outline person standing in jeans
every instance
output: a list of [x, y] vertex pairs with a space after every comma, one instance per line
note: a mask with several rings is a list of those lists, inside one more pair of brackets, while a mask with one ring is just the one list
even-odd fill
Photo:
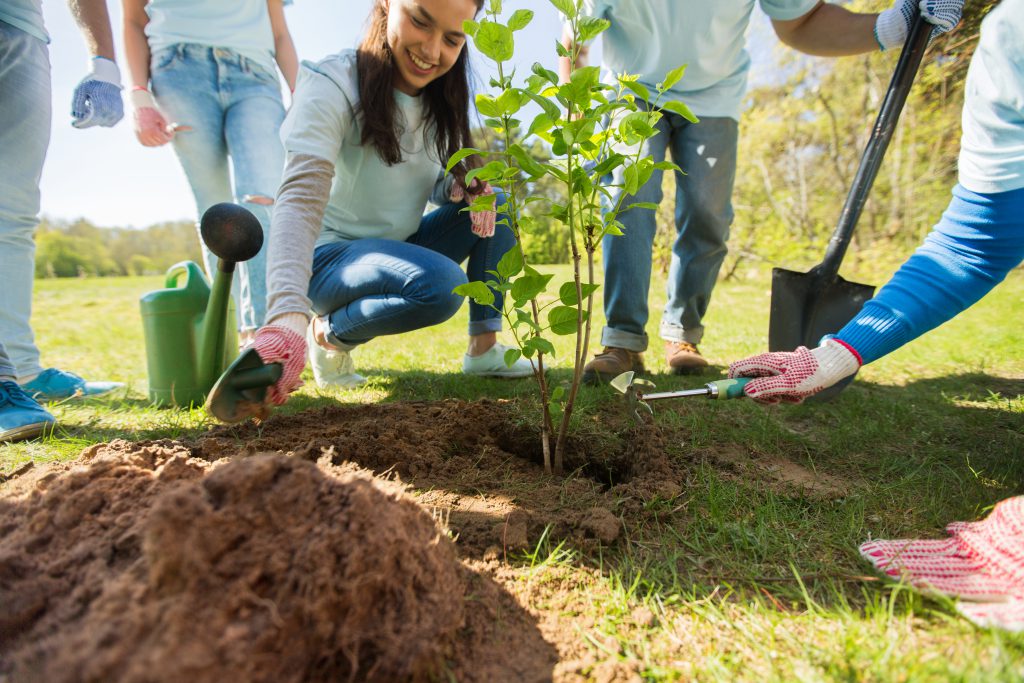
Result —
[[[35, 264], [34, 234], [40, 208], [40, 181], [51, 132], [51, 85], [48, 47], [49, 35], [44, 25], [41, 0], [6, 0], [0, 4], [0, 346], [4, 348], [0, 377], [6, 388], [0, 394], [0, 440], [6, 440], [8, 431], [20, 438], [27, 438], [19, 423], [24, 419], [39, 423], [37, 411], [54, 420], [35, 401], [58, 401], [73, 397], [101, 395], [125, 385], [121, 383], [87, 381], [73, 373], [53, 367], [44, 369], [30, 323]], [[114, 48], [106, 3], [101, 0], [69, 0], [68, 5], [77, 22], [91, 54], [90, 72], [75, 88], [72, 103], [72, 125], [77, 128], [115, 125], [123, 116], [119, 70], [114, 60]], [[18, 406], [30, 401], [35, 405], [26, 417]]]
[[[696, 124], [673, 112], [663, 111], [657, 135], [647, 140], [642, 154], [663, 162], [668, 154], [686, 175], [676, 173], [675, 237], [668, 276], [667, 299], [658, 333], [665, 340], [666, 366], [675, 374], [701, 372], [708, 364], [697, 348], [704, 335], [703, 321], [726, 250], [733, 213], [731, 198], [736, 169], [739, 115], [751, 59], [743, 47], [755, 0], [645, 0], [583, 0], [583, 15], [610, 20], [611, 26], [602, 36], [604, 65], [612, 74], [633, 73], [651, 90], [671, 69], [687, 64], [686, 74], [666, 95], [666, 99], [683, 100], [700, 119]], [[781, 41], [805, 54], [834, 57], [902, 47], [918, 9], [937, 32], [951, 30], [959, 21], [964, 0], [899, 0], [881, 14], [860, 14], [821, 0], [757, 0]], [[636, 208], [619, 213], [625, 235], [606, 237], [603, 241], [606, 325], [601, 333], [604, 350], [585, 366], [583, 380], [591, 384], [610, 379], [625, 371], [645, 372], [641, 353], [647, 349], [648, 296], [656, 215], [650, 209]], [[658, 204], [662, 199], [662, 171], [656, 170], [631, 201]], [[563, 57], [559, 64], [562, 78], [568, 80], [571, 64]], [[623, 186], [623, 167], [616, 169], [613, 184]], [[578, 66], [586, 62], [586, 46], [580, 46]], [[563, 45], [571, 46], [571, 33], [564, 32]]]
[[[193, 191], [199, 216], [213, 204], [233, 201], [246, 207], [258, 218], [268, 241], [274, 197], [281, 180], [284, 156], [278, 133], [285, 112], [275, 63], [293, 91], [299, 63], [282, 8], [291, 0], [123, 0], [126, 59], [130, 74], [135, 131], [144, 146], [161, 146], [171, 141]], [[254, 258], [239, 265], [232, 285], [238, 312], [239, 340], [245, 346], [264, 321], [266, 313], [266, 246]], [[216, 257], [202, 244], [206, 271], [212, 279], [216, 266]]]

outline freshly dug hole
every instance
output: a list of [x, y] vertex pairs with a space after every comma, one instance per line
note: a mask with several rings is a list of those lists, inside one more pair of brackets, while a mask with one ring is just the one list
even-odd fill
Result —
[[335, 467], [277, 455], [258, 455], [213, 466], [182, 453], [147, 458], [110, 452], [54, 481], [24, 500], [2, 502], [0, 522], [0, 604], [7, 613], [0, 621], [0, 670], [14, 681], [247, 681], [426, 680], [436, 673], [464, 620], [465, 583], [452, 546], [427, 514], [395, 485]]

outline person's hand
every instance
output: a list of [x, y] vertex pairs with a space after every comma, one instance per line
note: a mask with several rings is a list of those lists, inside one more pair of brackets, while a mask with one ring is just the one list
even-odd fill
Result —
[[[456, 202], [465, 200], [471, 207], [478, 197], [489, 195], [494, 196], [494, 189], [486, 182], [474, 179], [470, 188], [466, 189], [461, 181], [456, 181], [452, 186], [450, 197], [451, 201]], [[470, 215], [472, 232], [483, 239], [494, 236], [496, 220], [496, 212], [494, 208], [494, 200], [492, 200], [492, 210], [471, 211]]]
[[95, 57], [92, 61], [90, 73], [83, 78], [74, 89], [71, 108], [72, 126], [81, 129], [97, 126], [112, 127], [123, 118], [124, 112], [121, 94], [121, 83], [119, 70], [115, 62], [102, 57]]
[[170, 125], [159, 111], [153, 98], [149, 91], [140, 87], [132, 90], [130, 97], [134, 112], [134, 126], [136, 135], [141, 144], [152, 147], [164, 145], [172, 140], [174, 135], [174, 128]]
[[893, 6], [879, 14], [875, 26], [875, 37], [880, 46], [884, 50], [902, 47], [905, 43], [918, 8], [919, 8], [924, 19], [935, 26], [931, 34], [931, 38], [951, 30], [960, 22], [964, 0], [896, 0]]
[[276, 405], [283, 405], [287, 400], [288, 394], [299, 388], [303, 384], [300, 375], [305, 366], [307, 349], [305, 336], [287, 326], [272, 324], [260, 328], [257, 332], [251, 348], [255, 349], [264, 364], [281, 363], [282, 373], [278, 381], [268, 389], [267, 398]]
[[761, 403], [774, 404], [779, 402], [800, 403], [806, 398], [828, 388], [847, 376], [855, 374], [862, 364], [860, 355], [846, 343], [836, 339], [829, 339], [813, 351], [801, 346], [793, 352], [777, 352], [765, 353], [732, 363], [729, 369], [729, 377], [757, 377], [744, 387], [744, 392], [751, 398]]

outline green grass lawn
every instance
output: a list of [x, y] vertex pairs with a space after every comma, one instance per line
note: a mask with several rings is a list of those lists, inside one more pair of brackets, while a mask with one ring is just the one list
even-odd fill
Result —
[[[855, 548], [869, 537], [939, 536], [947, 521], [978, 518], [996, 501], [1024, 492], [1024, 329], [1020, 324], [1024, 272], [1018, 270], [983, 302], [950, 323], [863, 370], [857, 382], [833, 403], [767, 409], [747, 401], [717, 402], [694, 400], [682, 408], [656, 406], [657, 421], [681, 437], [667, 446], [671, 455], [694, 463], [691, 485], [675, 500], [647, 502], [659, 508], [656, 524], [625, 531], [625, 537], [598, 558], [544, 543], [524, 562], [534, 564], [536, 576], [578, 582], [579, 603], [551, 608], [587, 617], [592, 626], [578, 635], [590, 648], [632, 662], [646, 680], [1024, 680], [1024, 637], [975, 629], [946, 605], [871, 579]], [[13, 471], [28, 461], [69, 460], [90, 444], [118, 439], [193, 437], [213, 424], [201, 410], [159, 410], [148, 405], [144, 346], [138, 308], [139, 296], [162, 285], [162, 277], [37, 281], [34, 326], [45, 364], [69, 369], [90, 378], [125, 380], [129, 388], [113, 398], [51, 406], [62, 425], [50, 439], [0, 446], [0, 473]], [[308, 383], [283, 410], [287, 412], [333, 403], [494, 397], [518, 399], [526, 416], [534, 409], [533, 383], [463, 378], [460, 373], [466, 322], [466, 309], [443, 326], [369, 343], [354, 354], [358, 370], [372, 380], [360, 390], [323, 392]], [[719, 284], [708, 316], [703, 351], [721, 375], [729, 362], [766, 348], [770, 286], [765, 275]], [[722, 455], [733, 451], [794, 463], [828, 476], [842, 495], [790, 495], [760, 478], [731, 475], [721, 467]], [[608, 388], [583, 390], [577, 421], [586, 419], [587, 409], [619, 399]], [[650, 337], [656, 341], [663, 283], [653, 286]], [[659, 390], [692, 386], [699, 380], [654, 374]], [[658, 369], [663, 362], [659, 344], [648, 355], [648, 367]], [[570, 348], [563, 338], [556, 361], [565, 366]], [[576, 569], [598, 566], [597, 578], [583, 579]], [[556, 283], [570, 269], [556, 266]], [[594, 340], [603, 321], [596, 316]]]

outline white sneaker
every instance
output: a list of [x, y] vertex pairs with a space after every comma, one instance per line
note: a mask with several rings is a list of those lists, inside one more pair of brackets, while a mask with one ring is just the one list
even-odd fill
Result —
[[331, 350], [325, 349], [316, 342], [312, 332], [312, 323], [307, 329], [307, 336], [308, 356], [317, 386], [323, 388], [333, 387], [352, 388], [366, 383], [366, 378], [354, 372], [354, 365], [349, 351]]
[[510, 378], [520, 378], [532, 376], [534, 372], [531, 361], [524, 357], [520, 357], [511, 367], [507, 366], [504, 360], [505, 352], [511, 348], [500, 343], [496, 343], [489, 350], [478, 356], [465, 355], [463, 361], [463, 373], [469, 375], [476, 376]]

